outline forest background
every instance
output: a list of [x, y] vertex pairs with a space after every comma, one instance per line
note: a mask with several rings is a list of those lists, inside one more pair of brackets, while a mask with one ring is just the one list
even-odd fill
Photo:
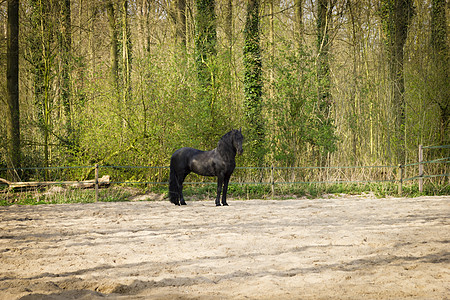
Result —
[[36, 0], [18, 1], [0, 1], [0, 72], [3, 79], [0, 83], [0, 161], [0, 168], [62, 166], [111, 165], [167, 166], [175, 149], [185, 146], [212, 150], [222, 135], [233, 128], [242, 128], [245, 137], [244, 154], [238, 161], [239, 166], [265, 166], [396, 165], [417, 160], [418, 145], [450, 145], [449, 124], [449, 3], [445, 0], [256, 0], [241, 1], [231, 0]]

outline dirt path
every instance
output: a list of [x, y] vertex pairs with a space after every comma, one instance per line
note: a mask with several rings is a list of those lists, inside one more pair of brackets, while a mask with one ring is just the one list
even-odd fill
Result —
[[266, 201], [230, 201], [230, 207], [214, 207], [213, 201], [189, 202], [187, 207], [176, 207], [167, 202], [136, 202], [0, 207], [0, 299], [101, 299], [106, 296], [110, 299], [369, 299], [448, 299], [450, 292], [450, 196], [443, 197], [397, 198], [382, 199], [355, 197], [331, 199]]

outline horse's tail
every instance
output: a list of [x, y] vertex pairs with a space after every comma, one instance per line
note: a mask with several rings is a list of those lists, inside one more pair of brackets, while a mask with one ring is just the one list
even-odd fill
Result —
[[170, 202], [176, 205], [179, 205], [179, 188], [177, 174], [171, 161], [170, 167], [169, 184], [169, 196]]

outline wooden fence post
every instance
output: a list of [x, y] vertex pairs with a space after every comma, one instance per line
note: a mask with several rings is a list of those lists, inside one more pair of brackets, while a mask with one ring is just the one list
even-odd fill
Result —
[[95, 202], [98, 202], [99, 186], [99, 165], [97, 164], [95, 164]]
[[422, 145], [419, 145], [419, 192], [423, 192], [423, 174], [424, 176], [423, 166], [422, 161], [423, 163], [423, 149]]
[[402, 189], [403, 173], [403, 166], [400, 164], [398, 168], [399, 168], [398, 185], [398, 194], [401, 195], [402, 193]]
[[274, 198], [274, 166], [272, 163], [271, 170], [271, 187], [272, 197], [272, 201]]

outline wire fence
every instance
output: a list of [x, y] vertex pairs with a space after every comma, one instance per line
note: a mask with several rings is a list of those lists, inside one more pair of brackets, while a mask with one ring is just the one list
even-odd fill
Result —
[[[307, 184], [315, 183], [360, 182], [395, 182], [393, 171], [398, 167], [392, 166], [376, 166], [312, 167], [282, 167], [272, 166], [270, 167], [236, 167], [232, 177], [230, 184]], [[150, 169], [159, 170], [148, 177], [167, 179], [164, 181], [135, 181], [131, 180], [119, 181], [112, 181], [113, 184], [145, 184], [152, 185], [157, 184], [164, 185], [168, 184], [169, 167], [153, 167]], [[121, 169], [148, 169], [148, 167], [140, 166], [99, 166], [99, 168], [110, 174]], [[204, 177], [192, 174], [189, 179], [185, 184], [215, 184], [216, 182]], [[375, 172], [371, 171], [365, 172], [356, 172], [342, 171], [350, 169], [381, 169], [385, 171]], [[354, 179], [361, 178], [361, 173], [365, 179]], [[367, 178], [372, 176], [372, 179]], [[385, 178], [390, 177], [390, 179]]]
[[[313, 166], [297, 167], [275, 166], [255, 167], [249, 166], [236, 168], [229, 185], [271, 185], [273, 190], [276, 185], [328, 184], [393, 183], [398, 183], [400, 194], [403, 184], [417, 180], [423, 185], [423, 180], [428, 180], [440, 184], [448, 182], [450, 157], [446, 157], [423, 161], [423, 149], [449, 149], [450, 145], [444, 146], [433, 146], [419, 147], [419, 161], [398, 166], [390, 165], [362, 166]], [[169, 171], [169, 166], [123, 166], [95, 165], [92, 166], [29, 167], [16, 169], [0, 168], [0, 176], [12, 170], [27, 178], [27, 181], [34, 181], [38, 183], [45, 179], [47, 185], [65, 184], [67, 180], [76, 180], [80, 182], [93, 178], [97, 189], [99, 180], [104, 175], [109, 175], [109, 184], [126, 185], [168, 185]], [[205, 184], [213, 184], [217, 182], [210, 178], [192, 174], [185, 183], [190, 185]]]
[[[297, 184], [350, 182], [395, 182], [395, 172], [396, 166], [342, 166], [320, 167], [279, 167], [275, 166], [265, 167], [236, 167], [232, 177], [233, 181], [229, 184]], [[157, 185], [167, 185], [169, 177], [169, 166], [124, 166], [94, 165], [92, 166], [69, 166], [47, 167], [31, 167], [14, 169], [27, 177], [29, 181], [42, 181], [44, 178], [54, 184], [63, 183], [67, 180], [72, 180], [77, 177], [79, 181], [94, 178], [96, 168], [100, 177], [107, 174], [113, 179], [109, 184], [134, 184]], [[209, 177], [198, 176], [192, 173], [185, 184], [212, 184], [216, 182]], [[2, 168], [0, 172], [12, 169]]]

